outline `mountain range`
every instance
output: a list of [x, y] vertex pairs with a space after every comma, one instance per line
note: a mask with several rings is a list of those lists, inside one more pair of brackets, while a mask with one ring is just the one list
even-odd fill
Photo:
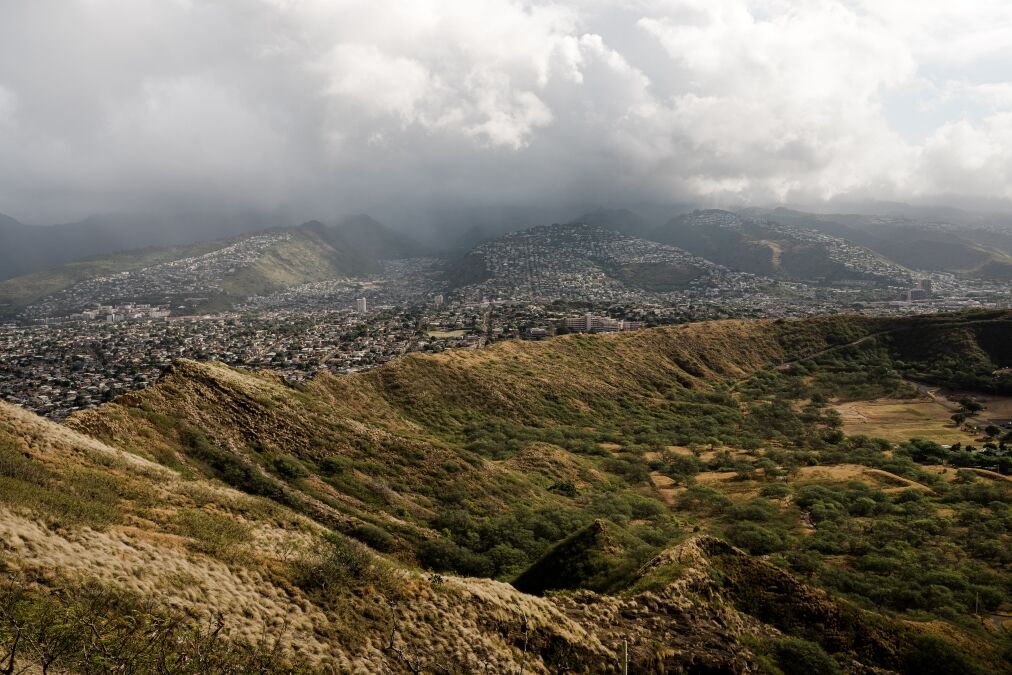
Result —
[[[907, 286], [916, 275], [941, 270], [967, 277], [1001, 281], [1012, 278], [1012, 233], [977, 221], [952, 225], [892, 215], [883, 216], [815, 214], [781, 208], [770, 210], [752, 208], [736, 212], [715, 209], [686, 212], [657, 227], [628, 209], [599, 209], [584, 213], [568, 224], [536, 227], [484, 239], [480, 220], [456, 242], [435, 250], [362, 214], [327, 225], [314, 220], [297, 227], [273, 227], [226, 239], [147, 248], [81, 259], [0, 282], [0, 311], [10, 316], [30, 304], [86, 281], [124, 273], [143, 278], [144, 271], [217, 252], [264, 235], [285, 235], [268, 249], [211, 279], [215, 298], [205, 308], [222, 308], [251, 294], [270, 292], [305, 282], [360, 275], [378, 271], [380, 259], [446, 255], [445, 280], [449, 289], [484, 284], [491, 295], [506, 297], [520, 291], [532, 297], [550, 297], [576, 283], [580, 272], [594, 276], [583, 281], [605, 292], [599, 299], [621, 300], [631, 291], [665, 293], [704, 286], [722, 275], [741, 273], [818, 285]], [[0, 269], [31, 268], [106, 246], [108, 222], [54, 227], [28, 227], [6, 218], [0, 220], [3, 242]], [[585, 297], [574, 287], [570, 296]], [[172, 237], [183, 237], [184, 227]]]
[[795, 280], [829, 282], [867, 280], [900, 283], [909, 280], [909, 271], [869, 249], [833, 235], [768, 218], [759, 219], [721, 210], [706, 210], [680, 215], [654, 231], [651, 238], [686, 250], [734, 269], [771, 277]]

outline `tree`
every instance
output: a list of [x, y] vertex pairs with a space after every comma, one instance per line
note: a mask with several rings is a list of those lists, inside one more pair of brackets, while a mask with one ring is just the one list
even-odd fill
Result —
[[983, 405], [973, 399], [965, 398], [960, 400], [960, 404], [967, 413], [971, 415], [975, 414], [983, 410]]

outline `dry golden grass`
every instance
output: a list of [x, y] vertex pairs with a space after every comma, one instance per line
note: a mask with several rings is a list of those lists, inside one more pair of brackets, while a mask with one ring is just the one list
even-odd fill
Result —
[[[450, 663], [465, 671], [514, 672], [549, 673], [540, 657], [522, 652], [516, 642], [524, 627], [561, 644], [569, 643], [601, 664], [613, 658], [587, 629], [562, 613], [552, 601], [522, 594], [506, 584], [488, 580], [447, 578], [436, 586], [424, 576], [394, 567], [385, 567], [392, 606], [377, 591], [361, 600], [351, 596], [344, 611], [357, 615], [371, 602], [376, 630], [360, 634], [354, 645], [348, 645], [341, 615], [318, 604], [278, 574], [283, 565], [314, 554], [323, 547], [320, 525], [285, 508], [210, 481], [182, 479], [177, 472], [5, 404], [0, 404], [0, 437], [14, 443], [58, 474], [74, 467], [101, 467], [124, 481], [146, 485], [156, 502], [143, 508], [123, 502], [125, 522], [97, 530], [82, 524], [52, 528], [41, 518], [0, 501], [0, 571], [24, 572], [37, 579], [89, 579], [121, 589], [206, 622], [221, 612], [226, 618], [225, 635], [253, 644], [267, 631], [281, 637], [285, 650], [303, 664], [323, 672], [359, 673], [400, 672], [429, 664], [431, 669]], [[200, 517], [180, 530], [181, 514], [203, 513], [214, 522], [235, 522], [245, 534], [239, 551], [208, 552], [185, 533], [202, 524]], [[555, 468], [578, 469], [570, 460]]]
[[515, 455], [501, 463], [504, 469], [525, 474], [539, 475], [555, 481], [570, 481], [580, 487], [606, 480], [602, 474], [584, 461], [559, 447], [546, 443], [534, 443], [523, 449]]
[[880, 488], [885, 492], [894, 492], [909, 489], [916, 489], [931, 491], [929, 487], [889, 472], [860, 465], [848, 464], [839, 465], [801, 467], [798, 473], [797, 480], [811, 482], [843, 482], [851, 480], [859, 480]]
[[843, 403], [835, 406], [843, 421], [843, 432], [849, 435], [863, 435], [882, 438], [895, 442], [904, 442], [915, 437], [935, 441], [943, 444], [974, 443], [974, 436], [956, 427], [949, 417], [953, 413], [939, 402], [923, 399], [906, 400], [886, 399], [877, 399], [870, 401], [859, 401]]

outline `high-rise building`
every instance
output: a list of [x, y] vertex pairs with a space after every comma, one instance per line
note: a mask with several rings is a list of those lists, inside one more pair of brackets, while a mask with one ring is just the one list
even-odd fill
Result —
[[588, 312], [583, 317], [567, 318], [564, 321], [565, 328], [572, 331], [585, 332], [612, 332], [633, 330], [637, 330], [643, 328], [643, 323], [634, 321], [624, 321], [612, 319], [608, 317], [596, 316]]
[[433, 299], [433, 303], [436, 308], [442, 307], [444, 300], [444, 296], [441, 294], [436, 294]]
[[356, 300], [356, 306], [358, 313], [363, 314], [367, 312], [367, 299], [363, 297]]

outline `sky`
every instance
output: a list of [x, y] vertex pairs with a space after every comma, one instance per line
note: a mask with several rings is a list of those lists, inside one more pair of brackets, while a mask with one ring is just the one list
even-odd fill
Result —
[[0, 211], [28, 222], [58, 222], [98, 213], [144, 209], [288, 209], [310, 217], [375, 209], [394, 204], [405, 210], [451, 205], [696, 203], [717, 206], [872, 199], [1006, 208], [1012, 199], [1012, 3], [1007, 0], [441, 0], [0, 0]]

